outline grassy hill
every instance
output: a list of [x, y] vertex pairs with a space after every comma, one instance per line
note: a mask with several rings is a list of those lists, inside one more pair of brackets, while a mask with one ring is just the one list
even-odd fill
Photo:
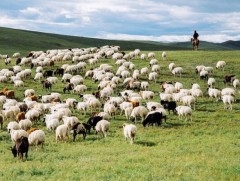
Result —
[[[28, 51], [37, 50], [59, 49], [70, 48], [82, 48], [99, 46], [108, 45], [119, 45], [121, 48], [121, 50], [132, 50], [138, 48], [142, 50], [148, 51], [167, 50], [191, 50], [191, 46], [190, 42], [165, 43], [152, 41], [130, 41], [110, 40], [91, 38], [72, 36], [54, 34], [38, 32], [22, 30], [6, 28], [0, 27], [0, 54], [11, 54], [18, 51], [25, 55]], [[234, 50], [239, 49], [240, 45], [240, 41], [237, 42], [233, 41], [229, 41], [224, 43], [220, 43], [200, 42], [200, 50]]]

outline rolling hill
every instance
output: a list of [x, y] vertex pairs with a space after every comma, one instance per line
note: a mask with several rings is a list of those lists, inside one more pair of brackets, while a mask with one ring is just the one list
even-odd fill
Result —
[[[26, 53], [33, 50], [63, 49], [66, 48], [82, 48], [99, 46], [108, 45], [119, 45], [121, 48], [121, 50], [133, 50], [137, 48], [141, 50], [155, 51], [158, 50], [191, 50], [191, 46], [190, 42], [186, 42], [166, 43], [151, 41], [131, 41], [109, 40], [92, 38], [72, 36], [63, 35], [31, 31], [15, 29], [0, 27], [0, 54], [11, 54], [17, 51], [22, 53]], [[200, 42], [200, 50], [240, 50], [240, 41], [229, 41], [222, 43]]]

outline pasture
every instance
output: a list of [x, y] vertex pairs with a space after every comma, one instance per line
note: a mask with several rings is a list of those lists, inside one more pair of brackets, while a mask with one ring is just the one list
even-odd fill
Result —
[[[167, 114], [167, 123], [159, 127], [143, 127], [140, 120], [137, 121], [137, 134], [134, 145], [130, 145], [129, 141], [125, 142], [123, 135], [122, 125], [128, 121], [118, 110], [116, 118], [110, 118], [110, 130], [106, 139], [99, 138], [98, 140], [92, 129], [84, 141], [81, 134], [77, 136], [76, 142], [72, 142], [72, 134], [68, 141], [56, 143], [54, 133], [47, 130], [43, 119], [34, 122], [34, 126], [45, 131], [46, 137], [46, 142], [43, 149], [30, 148], [28, 160], [23, 162], [13, 157], [10, 148], [13, 144], [7, 131], [6, 128], [8, 122], [4, 122], [3, 130], [0, 130], [0, 152], [1, 156], [0, 163], [0, 180], [240, 180], [240, 157], [239, 153], [240, 149], [240, 97], [238, 89], [235, 97], [236, 101], [233, 105], [233, 110], [225, 110], [223, 102], [209, 99], [207, 92], [207, 84], [206, 80], [201, 80], [195, 72], [195, 66], [200, 65], [210, 66], [214, 67], [213, 74], [209, 76], [216, 78], [216, 87], [220, 89], [233, 86], [224, 84], [223, 80], [225, 75], [235, 74], [237, 78], [240, 78], [240, 51], [167, 51], [167, 60], [162, 60], [161, 55], [162, 51], [155, 51], [161, 69], [156, 83], [149, 81], [150, 85], [149, 90], [154, 91], [155, 95], [153, 100], [158, 102], [160, 101], [159, 94], [162, 90], [160, 86], [160, 81], [177, 81], [182, 83], [186, 89], [190, 89], [192, 83], [198, 83], [205, 96], [197, 99], [196, 108], [193, 112], [192, 121], [179, 120], [177, 115]], [[35, 81], [31, 78], [24, 80], [25, 86], [20, 88], [15, 89], [11, 83], [0, 83], [1, 90], [5, 87], [15, 90], [15, 96], [18, 101], [22, 101], [24, 97], [23, 94], [26, 89], [31, 88], [35, 90], [37, 95], [42, 95], [50, 93], [46, 90], [43, 90], [39, 81]], [[62, 94], [62, 100], [71, 97], [81, 100], [77, 94], [69, 93], [63, 94], [63, 88], [65, 84], [61, 82], [61, 77], [59, 77], [59, 82], [52, 87], [52, 92], [58, 92]], [[177, 75], [174, 77], [168, 69], [168, 64], [173, 62], [178, 66], [183, 67], [184, 72], [181, 78]], [[84, 93], [91, 93], [97, 91], [98, 82], [96, 83], [89, 78], [85, 78], [84, 83], [89, 89]], [[103, 63], [106, 63], [113, 66], [113, 72], [116, 72], [117, 68], [113, 59], [109, 58], [101, 58], [97, 65], [92, 68], [89, 64], [85, 70], [96, 67]], [[135, 70], [145, 66], [149, 67], [149, 59], [143, 60], [139, 58], [134, 58], [130, 61], [135, 64]], [[81, 122], [86, 122], [91, 115], [89, 110], [86, 116], [76, 110], [72, 110], [73, 114], [78, 117]], [[214, 69], [218, 60], [224, 60], [227, 64], [224, 71]], [[66, 62], [56, 62], [53, 68], [44, 66], [44, 70], [55, 69], [66, 63], [71, 64], [71, 60]], [[13, 58], [11, 64], [6, 66], [4, 60], [0, 60], [0, 65], [1, 69], [11, 67], [16, 64]], [[114, 96], [126, 88], [119, 85], [114, 92]], [[141, 76], [140, 80], [148, 81], [145, 76]], [[35, 75], [35, 68], [32, 69], [32, 78]], [[31, 67], [27, 65], [22, 69]], [[83, 77], [85, 72], [81, 73]], [[143, 101], [143, 105], [147, 104]]]

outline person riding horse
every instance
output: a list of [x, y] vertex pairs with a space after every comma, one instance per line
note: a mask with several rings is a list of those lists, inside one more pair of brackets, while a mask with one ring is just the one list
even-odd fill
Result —
[[193, 45], [193, 49], [197, 49], [199, 44], [199, 40], [198, 39], [199, 35], [196, 31], [195, 29], [193, 36], [193, 39], [191, 41]]

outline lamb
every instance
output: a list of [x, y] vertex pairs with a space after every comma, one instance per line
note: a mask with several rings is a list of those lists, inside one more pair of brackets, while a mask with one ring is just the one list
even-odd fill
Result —
[[131, 120], [131, 121], [136, 123], [138, 115], [140, 118], [141, 116], [142, 121], [144, 120], [148, 112], [147, 108], [146, 108], [143, 106], [137, 106], [139, 107], [135, 107], [132, 111], [130, 116]]
[[222, 100], [224, 104], [224, 109], [228, 109], [228, 107], [231, 111], [232, 109], [232, 104], [234, 101], [234, 97], [230, 95], [223, 95], [222, 98]]
[[179, 120], [181, 120], [184, 116], [186, 121], [188, 117], [192, 122], [192, 109], [188, 106], [177, 106], [176, 109], [177, 113], [179, 116]]
[[216, 64], [216, 69], [222, 69], [223, 72], [226, 65], [226, 62], [224, 61], [218, 61]]
[[67, 125], [63, 124], [64, 125], [59, 125], [56, 129], [56, 142], [60, 141], [64, 141], [65, 139], [65, 142], [67, 137], [69, 140], [69, 133], [70, 129]]
[[123, 123], [123, 130], [125, 139], [127, 142], [127, 139], [130, 139], [130, 143], [133, 144], [134, 142], [134, 140], [136, 136], [137, 131], [137, 127], [135, 125], [131, 124], [129, 124], [125, 123], [124, 125]]
[[32, 126], [32, 122], [28, 119], [24, 119], [19, 122], [19, 127], [24, 130], [26, 131], [30, 129]]
[[96, 128], [96, 134], [99, 132], [101, 132], [103, 135], [105, 139], [107, 135], [108, 130], [109, 132], [110, 122], [107, 122], [109, 121], [102, 119], [104, 120], [99, 121], [96, 125], [95, 130]]
[[36, 130], [34, 131], [31, 133], [30, 133], [28, 137], [29, 145], [35, 146], [35, 147], [40, 144], [42, 145], [42, 149], [45, 142], [45, 134], [43, 130]]

